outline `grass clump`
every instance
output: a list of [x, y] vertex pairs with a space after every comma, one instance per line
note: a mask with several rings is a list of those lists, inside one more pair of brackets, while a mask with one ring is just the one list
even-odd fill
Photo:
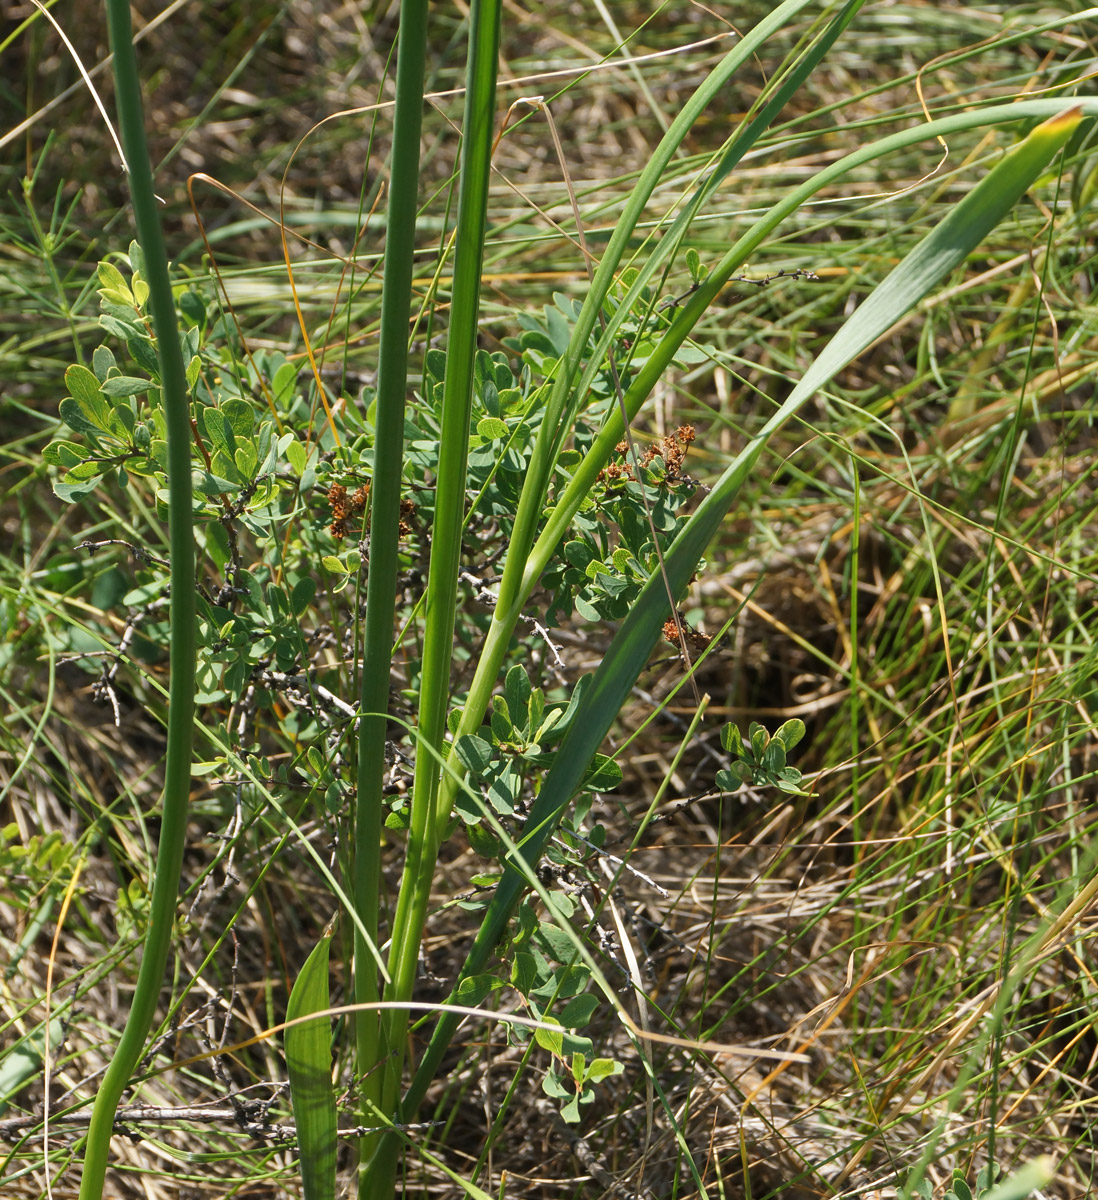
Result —
[[[543, 25], [539, 35], [593, 73], [502, 122], [520, 64], [497, 5], [475, 4], [469, 23], [410, 4], [369, 18], [361, 45], [395, 65], [395, 114], [374, 110], [370, 145], [387, 171], [317, 217], [293, 209], [304, 150], [285, 149], [282, 280], [178, 229], [172, 280], [153, 281], [146, 224], [84, 261], [78, 205], [55, 207], [49, 237], [30, 185], [7, 248], [53, 280], [45, 388], [26, 346], [8, 346], [12, 375], [27, 385], [6, 457], [11, 541], [2, 588], [8, 705], [1, 854], [12, 880], [1, 1089], [4, 1195], [129, 1194], [143, 1177], [180, 1196], [215, 1188], [318, 1196], [404, 1192], [746, 1195], [1070, 1195], [1086, 1177], [1091, 1029], [1088, 915], [1093, 902], [1091, 524], [1086, 388], [1092, 367], [1088, 243], [1094, 102], [1074, 95], [1089, 66], [1071, 13], [1050, 11], [999, 30], [966, 9], [910, 7], [926, 28], [899, 36], [893, 6], [788, 4], [760, 11], [743, 40], [699, 45], [695, 78], [653, 55], [674, 35], [661, 8], [632, 32]], [[634, 176], [604, 169], [613, 139], [642, 141]], [[178, 349], [186, 399], [173, 421], [165, 343]], [[595, 47], [634, 59], [627, 71], [604, 73]], [[926, 157], [937, 135], [951, 156], [936, 173]], [[460, 156], [438, 112], [461, 119]], [[461, 97], [422, 98], [465, 77]]]

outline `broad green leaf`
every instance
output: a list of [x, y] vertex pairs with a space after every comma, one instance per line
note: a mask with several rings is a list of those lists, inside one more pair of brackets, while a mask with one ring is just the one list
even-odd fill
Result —
[[583, 675], [576, 683], [568, 704], [562, 714], [558, 708], [550, 713], [537, 732], [537, 741], [553, 746], [566, 735], [587, 693], [594, 678], [591, 674]]
[[[484, 859], [494, 860], [501, 856], [503, 851], [502, 843], [494, 833], [479, 824], [469, 823], [466, 827], [466, 835], [473, 850]], [[483, 886], [494, 886], [498, 881], [498, 873], [491, 878], [491, 883]]]
[[143, 329], [131, 329], [126, 336], [127, 349], [137, 364], [155, 380], [160, 380], [160, 370], [159, 361], [156, 350], [150, 339]]
[[[111, 407], [109, 419], [112, 431], [123, 440], [133, 438], [136, 427], [136, 416], [129, 403], [122, 402], [116, 404]], [[150, 443], [146, 440], [145, 447]]]
[[271, 385], [275, 405], [280, 410], [288, 410], [295, 391], [298, 371], [295, 364], [286, 361], [276, 372]]
[[255, 475], [258, 462], [257, 453], [254, 445], [249, 440], [238, 444], [233, 457], [235, 467], [244, 478], [251, 478]]
[[512, 984], [524, 995], [528, 994], [536, 985], [538, 977], [538, 967], [537, 960], [531, 952], [525, 950], [516, 952], [513, 957], [510, 975]]
[[584, 777], [582, 785], [585, 790], [596, 791], [608, 791], [613, 789], [622, 781], [623, 771], [614, 759], [603, 755], [595, 755], [590, 768]]
[[573, 997], [558, 1014], [559, 1020], [565, 1027], [574, 1029], [586, 1025], [599, 1003], [598, 998], [590, 993], [583, 993]]
[[766, 771], [776, 774], [786, 768], [786, 758], [784, 746], [777, 739], [772, 739], [765, 749], [761, 758], [761, 762]]
[[572, 565], [581, 570], [586, 570], [587, 566], [595, 559], [595, 552], [587, 543], [581, 540], [573, 540], [566, 543], [563, 549], [564, 558]]
[[[290, 1085], [291, 1100], [298, 1141], [303, 1200], [334, 1200], [336, 1184], [337, 1120], [335, 1096], [331, 1068], [331, 1036], [330, 1019], [324, 1015], [285, 1030], [285, 1049]], [[324, 1013], [329, 1007], [329, 958], [330, 936], [324, 936], [313, 949], [294, 984], [287, 1006], [287, 1020], [291, 1021], [315, 1012]]]
[[132, 304], [133, 298], [129, 285], [120, 270], [111, 263], [105, 261], [99, 263], [97, 269], [97, 278], [103, 289], [118, 293], [123, 297], [123, 302]]
[[514, 739], [514, 728], [506, 698], [499, 696], [494, 696], [492, 702], [492, 711], [490, 715], [490, 724], [494, 739], [499, 742], [508, 742]]
[[500, 815], [507, 816], [513, 812], [516, 802], [516, 797], [512, 783], [512, 772], [505, 771], [490, 781], [487, 791], [487, 797], [494, 810]]
[[68, 396], [60, 401], [59, 412], [61, 418], [74, 432], [84, 434], [96, 441], [101, 433], [109, 432], [109, 428], [103, 428], [88, 417], [79, 402]]
[[79, 364], [74, 364], [65, 371], [65, 383], [71, 395], [86, 418], [100, 429], [107, 432], [110, 407], [100, 390], [99, 381], [91, 370]]
[[526, 726], [530, 735], [536, 737], [541, 727], [545, 711], [545, 703], [544, 694], [541, 688], [533, 688], [530, 693]]
[[780, 790], [792, 794], [806, 794], [800, 786], [803, 778], [802, 772], [795, 768], [785, 767], [778, 774], [776, 783]]
[[487, 417], [480, 420], [477, 425], [477, 433], [486, 440], [493, 441], [501, 440], [507, 437], [508, 431], [506, 424], [500, 419], [495, 417]]
[[475, 735], [465, 735], [455, 744], [455, 751], [463, 764], [473, 775], [480, 775], [489, 767], [493, 756], [493, 748], [489, 742]]
[[99, 325], [110, 334], [124, 341], [128, 338], [133, 336], [136, 332], [133, 321], [125, 321], [116, 316], [109, 313], [101, 313], [99, 320]]
[[134, 298], [131, 293], [113, 288], [102, 288], [97, 291], [104, 305], [116, 306], [124, 310], [134, 308]]
[[703, 278], [700, 257], [695, 247], [688, 247], [685, 253], [685, 259], [688, 272], [692, 281], [697, 282]]
[[192, 474], [192, 485], [196, 493], [211, 497], [217, 497], [224, 493], [232, 493], [240, 490], [240, 484], [224, 477], [200, 470], [194, 470]]
[[304, 446], [290, 435], [291, 439], [285, 447], [285, 457], [296, 475], [300, 477], [306, 468], [307, 456]]
[[795, 718], [783, 723], [774, 734], [774, 740], [780, 741], [787, 752], [797, 745], [804, 737], [806, 730], [804, 722], [799, 719]]
[[316, 593], [316, 582], [312, 577], [306, 576], [299, 580], [293, 587], [291, 602], [294, 614], [299, 617], [303, 614], [312, 602]]
[[[554, 1029], [537, 1028], [534, 1032], [535, 1042], [544, 1049], [559, 1057], [563, 1050], [563, 1029]], [[541, 1018], [547, 1023], [554, 1026], [558, 1024], [556, 1018], [549, 1016]]]
[[530, 680], [522, 666], [516, 664], [506, 673], [504, 691], [510, 718], [516, 727], [523, 729], [527, 728], [531, 687]]
[[101, 345], [93, 351], [92, 361], [95, 375], [99, 381], [105, 380], [116, 363], [113, 352], [106, 346]]
[[193, 762], [191, 765], [191, 773], [192, 777], [202, 777], [225, 769], [226, 765], [226, 758], [219, 758], [219, 759], [201, 762]]
[[118, 398], [144, 394], [153, 386], [149, 380], [144, 378], [118, 375], [106, 380], [100, 387], [103, 394], [111, 397]]
[[66, 502], [73, 503], [83, 499], [94, 491], [102, 480], [103, 475], [96, 475], [85, 482], [72, 483], [61, 481], [54, 482], [53, 489], [58, 498]]
[[220, 410], [211, 406], [201, 410], [201, 417], [204, 430], [213, 444], [226, 450], [231, 457], [235, 449], [235, 436], [231, 425]]
[[720, 738], [723, 749], [727, 752], [741, 758], [745, 756], [746, 750], [741, 733], [735, 724], [730, 722], [723, 726], [720, 733]]
[[563, 1099], [573, 1095], [574, 1089], [570, 1084], [566, 1086], [555, 1070], [550, 1070], [543, 1079], [542, 1088], [545, 1094], [555, 1099]]
[[87, 450], [79, 444], [60, 439], [49, 444], [42, 449], [42, 458], [47, 464], [60, 467], [65, 470], [69, 470], [85, 460]]
[[489, 994], [503, 986], [502, 981], [491, 975], [485, 974], [466, 978], [462, 980], [455, 994], [456, 1003], [469, 1007], [477, 1007], [482, 1004]]
[[586, 1067], [585, 1080], [592, 1082], [597, 1082], [603, 1079], [623, 1074], [623, 1064], [614, 1060], [603, 1058], [596, 1058]]
[[254, 423], [254, 411], [251, 404], [241, 398], [235, 397], [223, 401], [220, 406], [220, 410], [234, 433], [239, 437], [248, 437], [252, 434]]

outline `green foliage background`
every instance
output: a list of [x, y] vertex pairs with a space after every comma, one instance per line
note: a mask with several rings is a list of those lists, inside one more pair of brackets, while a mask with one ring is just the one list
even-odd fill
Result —
[[[569, 349], [589, 286], [584, 251], [604, 256], [633, 184], [705, 72], [772, 7], [574, 6], [544, 2], [505, 20], [498, 116], [532, 88], [546, 90], [548, 111], [517, 105], [492, 160], [466, 463], [447, 725], [465, 787], [442, 775], [441, 856], [430, 856], [425, 936], [408, 938], [416, 1003], [453, 1001], [498, 1015], [443, 1039], [413, 1010], [406, 1084], [421, 1110], [372, 1113], [399, 1133], [362, 1137], [401, 1035], [368, 1071], [343, 1014], [268, 1035], [277, 1024], [353, 998], [352, 950], [389, 937], [412, 811], [426, 610], [445, 404], [466, 25], [460, 9], [431, 9], [413, 276], [389, 716], [384, 732], [378, 908], [365, 916], [355, 897], [356, 732], [375, 481], [380, 303], [391, 93], [395, 6], [203, 5], [194, 18], [138, 12], [139, 53], [191, 405], [199, 652], [189, 821], [176, 926], [152, 1039], [121, 1115], [146, 1141], [112, 1140], [108, 1194], [136, 1195], [144, 1177], [166, 1194], [328, 1194], [362, 1156], [400, 1154], [407, 1194], [646, 1194], [991, 1196], [1080, 1194], [1091, 1174], [1094, 618], [1092, 206], [1098, 162], [1089, 118], [991, 233], [833, 378], [821, 366], [854, 312], [918, 281], [898, 270], [1037, 122], [979, 126], [974, 109], [1041, 94], [1056, 112], [1091, 89], [1098, 21], [1068, 5], [867, 4], [728, 177], [714, 184], [677, 255], [642, 277], [726, 140], [787, 77], [837, 6], [805, 5], [713, 99], [664, 170], [587, 338]], [[169, 637], [167, 442], [146, 272], [108, 139], [54, 32], [35, 19], [6, 43], [19, 65], [10, 113], [58, 105], [7, 142], [20, 150], [1, 215], [5, 447], [0, 596], [0, 911], [5, 958], [0, 995], [0, 1189], [6, 1197], [73, 1193], [98, 1072], [111, 1060], [149, 911], [159, 819]], [[590, 678], [660, 578], [665, 554], [729, 467], [752, 450], [735, 508], [712, 541], [673, 626], [544, 834], [544, 854], [509, 921], [500, 903], [549, 775], [589, 725]], [[545, 439], [559, 451], [536, 523], [544, 527], [619, 401], [696, 316], [645, 408], [556, 543], [508, 646], [483, 723], [458, 724], [491, 625], [525, 480], [540, 467]], [[722, 286], [706, 286], [731, 246], [844, 154], [931, 117], [956, 119], [944, 138], [860, 163], [789, 214]], [[544, 424], [564, 358], [574, 351], [585, 373], [581, 409], [560, 433]], [[63, 2], [52, 10], [89, 66], [105, 55], [104, 33]], [[819, 382], [779, 430], [773, 415], [816, 370]]]

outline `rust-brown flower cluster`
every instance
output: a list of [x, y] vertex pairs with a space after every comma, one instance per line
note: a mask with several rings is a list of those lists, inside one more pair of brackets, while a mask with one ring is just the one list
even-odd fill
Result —
[[[683, 478], [683, 467], [687, 451], [696, 436], [695, 427], [689, 424], [683, 424], [674, 433], [669, 434], [647, 448], [639, 461], [640, 468], [648, 467], [656, 457], [663, 458], [665, 482], [675, 482]], [[610, 463], [599, 473], [598, 480], [604, 484], [611, 485], [624, 480], [635, 481], [636, 477], [632, 464], [627, 459], [629, 447], [624, 440], [615, 447], [615, 452], [623, 461]]]
[[[711, 636], [691, 627], [680, 617], [682, 633], [695, 651], [704, 650], [712, 640]], [[677, 647], [681, 647], [679, 626], [673, 618], [664, 623], [662, 630], [663, 638]]]
[[[327, 499], [332, 511], [332, 519], [328, 530], [334, 538], [342, 540], [350, 530], [350, 522], [363, 513], [366, 507], [370, 490], [369, 482], [360, 486], [349, 495], [346, 486], [334, 482], [327, 494]], [[415, 503], [406, 497], [401, 500], [398, 530], [401, 537], [406, 537], [412, 532], [411, 519], [415, 511]]]
[[342, 540], [348, 532], [348, 524], [353, 518], [362, 514], [365, 509], [369, 494], [369, 483], [359, 486], [353, 494], [349, 495], [346, 486], [334, 482], [328, 492], [327, 499], [332, 511], [332, 519], [328, 530], [335, 539]]
[[410, 520], [415, 511], [415, 503], [409, 498], [406, 497], [401, 500], [400, 507], [400, 517], [398, 527], [398, 532], [401, 537], [409, 535], [412, 531]]

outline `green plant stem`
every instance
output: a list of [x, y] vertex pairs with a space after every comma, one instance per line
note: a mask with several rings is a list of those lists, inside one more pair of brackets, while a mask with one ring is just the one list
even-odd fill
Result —
[[170, 950], [187, 827], [194, 706], [196, 638], [195, 621], [195, 574], [191, 476], [191, 438], [188, 395], [167, 257], [160, 226], [144, 129], [140, 86], [128, 0], [108, 0], [107, 13], [122, 141], [126, 156], [137, 235], [145, 257], [150, 309], [157, 340], [167, 438], [171, 596], [170, 675], [165, 773], [160, 830], [148, 928], [129, 1014], [121, 1039], [99, 1086], [85, 1145], [79, 1200], [98, 1200], [102, 1195], [115, 1111], [142, 1053], [154, 1019]]
[[[355, 928], [354, 987], [356, 1003], [366, 1004], [379, 998], [377, 935], [382, 888], [380, 858], [384, 811], [383, 788], [386, 769], [385, 754], [399, 557], [399, 534], [404, 428], [418, 191], [427, 28], [427, 0], [403, 0], [398, 38], [396, 92], [381, 314], [375, 445], [371, 495], [369, 557], [359, 718], [354, 882], [354, 902], [361, 923]], [[380, 1076], [374, 1069], [384, 1054], [378, 1012], [362, 1010], [355, 1017], [358, 1072], [363, 1079], [363, 1124], [370, 1124], [368, 1104], [380, 1102]], [[361, 1158], [367, 1161], [373, 1147], [364, 1141]]]
[[[444, 747], [466, 488], [467, 458], [493, 130], [502, 0], [481, 0], [471, 8], [466, 109], [463, 128], [455, 265], [443, 401], [441, 438], [426, 606], [417, 752], [406, 861], [394, 919], [386, 999], [402, 1001], [411, 998], [439, 843], [437, 807], [439, 768], [436, 756]], [[406, 1010], [386, 1010], [382, 1019], [381, 1112], [397, 1115], [408, 1017]], [[378, 1148], [369, 1180], [373, 1195], [390, 1195], [400, 1142], [388, 1135]]]

